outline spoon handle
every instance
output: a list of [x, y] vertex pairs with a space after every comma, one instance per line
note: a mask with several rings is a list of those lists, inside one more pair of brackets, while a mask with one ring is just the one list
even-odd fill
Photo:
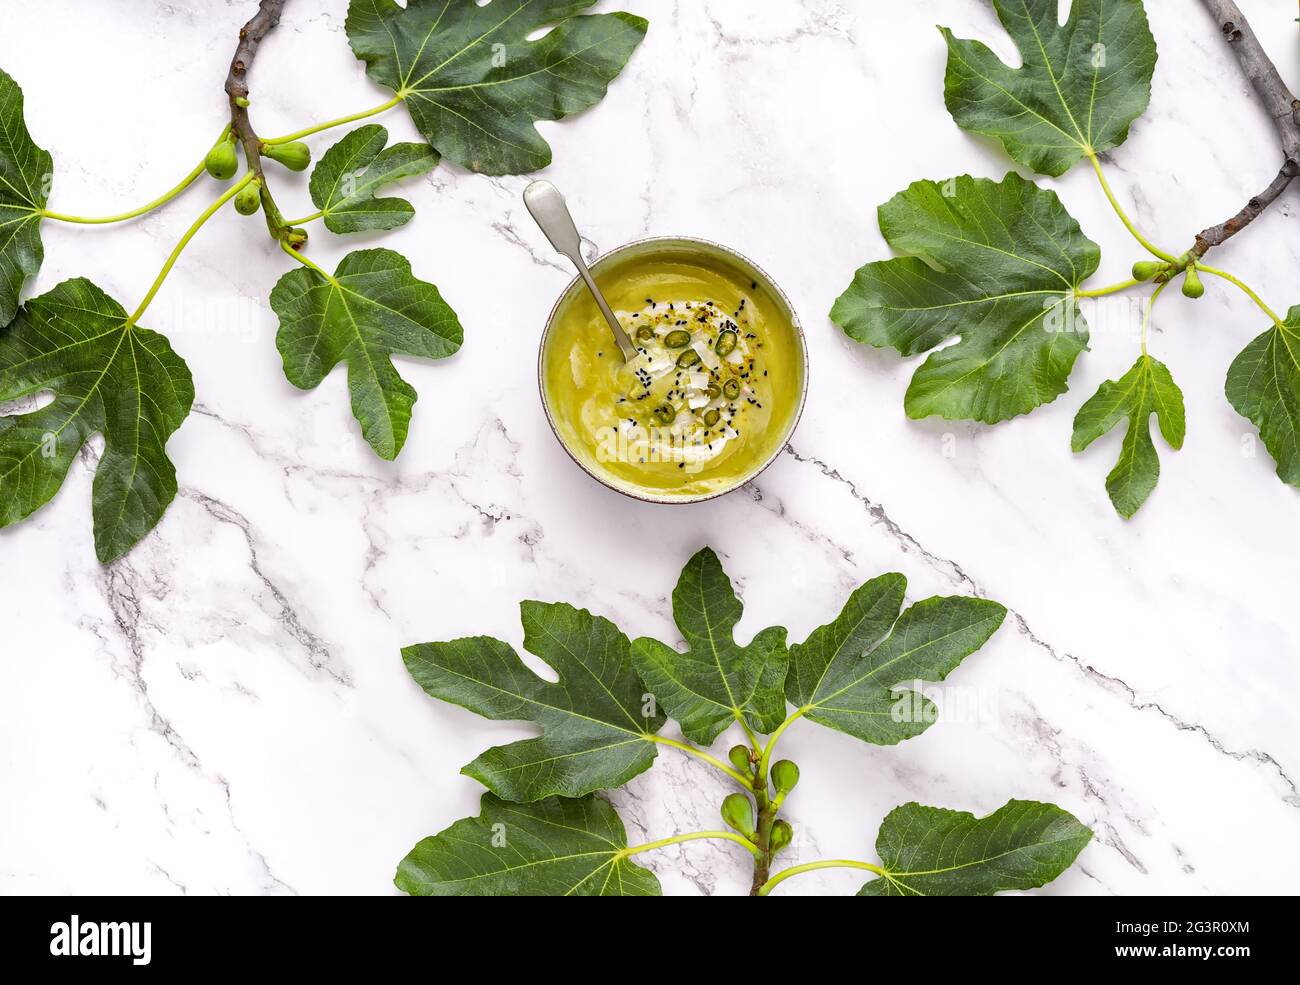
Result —
[[626, 362], [632, 360], [638, 352], [616, 317], [594, 280], [581, 253], [581, 239], [563, 196], [554, 185], [546, 181], [534, 181], [524, 190], [525, 205], [556, 251], [574, 263], [607, 322]]

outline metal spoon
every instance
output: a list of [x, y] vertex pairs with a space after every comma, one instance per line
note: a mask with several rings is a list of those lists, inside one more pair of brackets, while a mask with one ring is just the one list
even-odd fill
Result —
[[573, 262], [609, 325], [626, 363], [636, 357], [638, 352], [632, 341], [617, 319], [589, 271], [581, 252], [581, 239], [562, 195], [554, 185], [547, 181], [539, 180], [528, 185], [524, 192], [524, 201], [530, 213], [557, 252]]

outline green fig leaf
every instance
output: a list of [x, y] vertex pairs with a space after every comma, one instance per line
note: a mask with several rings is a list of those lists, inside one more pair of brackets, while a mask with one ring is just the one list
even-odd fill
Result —
[[770, 733], [784, 720], [786, 710], [783, 689], [789, 657], [784, 627], [771, 627], [760, 632], [747, 647], [738, 645], [733, 631], [742, 614], [743, 607], [713, 550], [704, 548], [687, 563], [672, 595], [674, 618], [689, 647], [683, 654], [656, 639], [635, 639], [630, 650], [633, 663], [651, 693], [692, 741], [708, 746], [731, 724], [741, 720], [759, 733]]
[[1292, 308], [1285, 319], [1253, 340], [1232, 363], [1227, 377], [1226, 396], [1235, 410], [1255, 424], [1266, 447], [1277, 464], [1277, 473], [1283, 482], [1300, 488], [1300, 305]]
[[425, 174], [437, 166], [440, 155], [425, 143], [403, 143], [387, 147], [388, 131], [380, 125], [368, 125], [353, 131], [326, 151], [313, 171], [310, 181], [310, 196], [322, 214], [325, 227], [337, 234], [393, 229], [404, 224], [414, 216], [414, 208], [407, 201], [397, 198], [376, 198], [376, 192], [385, 186], [408, 177]]
[[1092, 838], [1092, 831], [1066, 811], [1051, 804], [1012, 800], [987, 817], [911, 803], [895, 808], [882, 823], [875, 846], [885, 874], [865, 884], [857, 896], [986, 896], [1005, 891], [1026, 890], [1043, 886], [1066, 870]]
[[35, 145], [25, 124], [22, 90], [10, 76], [0, 69], [0, 327], [9, 324], [15, 316], [21, 290], [25, 282], [36, 274], [44, 258], [39, 229], [48, 196], [53, 165], [51, 155]]
[[541, 727], [542, 735], [489, 750], [462, 769], [505, 800], [527, 802], [556, 794], [575, 798], [596, 790], [620, 786], [652, 765], [658, 749], [653, 738], [666, 721], [661, 714], [642, 715], [647, 690], [631, 667], [628, 638], [610, 621], [569, 605], [525, 601], [521, 605], [525, 650], [543, 659], [559, 676], [558, 683], [547, 682], [527, 668], [509, 644], [485, 636], [409, 647], [402, 652], [408, 671], [428, 694], [494, 720], [530, 721]]
[[464, 334], [456, 315], [434, 285], [416, 279], [405, 256], [386, 249], [355, 251], [345, 256], [332, 276], [313, 266], [288, 272], [274, 287], [269, 302], [280, 320], [277, 341], [287, 379], [301, 389], [314, 389], [339, 362], [347, 362], [353, 413], [373, 450], [384, 459], [394, 460], [405, 442], [417, 393], [397, 372], [390, 359], [394, 352], [440, 360], [459, 350]]
[[813, 631], [804, 643], [790, 646], [790, 672], [786, 680], [786, 695], [805, 718], [877, 745], [891, 745], [923, 733], [938, 715], [933, 703], [910, 687], [911, 683], [942, 681], [967, 656], [980, 649], [1002, 623], [1007, 610], [996, 602], [966, 597], [935, 597], [917, 603], [899, 615], [907, 582], [901, 574], [885, 574], [855, 589], [836, 620]]
[[614, 808], [602, 799], [591, 795], [578, 799], [551, 798], [532, 804], [507, 803], [488, 793], [482, 797], [480, 815], [458, 821], [439, 834], [421, 840], [401, 862], [394, 881], [400, 890], [416, 896], [660, 896], [662, 890], [652, 872], [629, 861], [622, 851], [627, 848], [626, 831]]
[[907, 357], [924, 353], [957, 336], [961, 341], [933, 352], [915, 373], [905, 396], [906, 413], [914, 419], [932, 415], [992, 423], [1024, 414], [1064, 393], [1076, 358], [1087, 348], [1088, 329], [1077, 303], [1075, 291], [1098, 267], [1100, 252], [1054, 194], [1010, 172], [1001, 183], [963, 176], [944, 182], [918, 181], [880, 208], [880, 230], [895, 251], [909, 255], [863, 266], [833, 308], [830, 317], [854, 340], [877, 347], [891, 347]]
[[[551, 163], [551, 149], [533, 125], [539, 120], [559, 120], [590, 108], [604, 97], [609, 83], [619, 74], [647, 32], [646, 20], [623, 12], [574, 17], [596, 0], [496, 0], [482, 4], [469, 0], [410, 0], [404, 9], [392, 0], [351, 0], [345, 27], [352, 49], [374, 81], [395, 91], [405, 102], [419, 131], [444, 157], [467, 169], [492, 175], [517, 174], [539, 170]], [[550, 26], [546, 35], [530, 42], [529, 34]]]
[[1044, 175], [1059, 176], [1084, 157], [1122, 145], [1133, 122], [1147, 109], [1158, 51], [1141, 0], [1073, 0], [1066, 24], [1058, 23], [1058, 0], [993, 0], [999, 19], [1018, 47], [1023, 66], [1012, 69], [983, 43], [956, 39], [948, 29], [941, 27], [949, 52], [945, 81], [945, 104], [960, 127], [999, 140], [1013, 160]]
[[1116, 511], [1126, 518], [1132, 517], [1155, 489], [1160, 473], [1160, 464], [1150, 430], [1150, 416], [1155, 413], [1163, 438], [1175, 450], [1181, 449], [1185, 435], [1185, 413], [1182, 393], [1164, 364], [1144, 354], [1120, 380], [1103, 382], [1095, 395], [1081, 407], [1074, 421], [1072, 449], [1079, 453], [1127, 418], [1128, 424], [1117, 464], [1107, 477], [1106, 487]]
[[50, 392], [54, 400], [34, 412], [0, 418], [0, 528], [24, 519], [55, 496], [80, 448], [96, 433], [103, 434], [105, 445], [95, 476], [92, 497], [96, 554], [105, 564], [124, 555], [157, 524], [178, 490], [174, 466], [165, 453], [166, 442], [188, 416], [195, 394], [189, 369], [162, 335], [130, 323], [123, 307], [88, 280], [78, 279], [63, 282], [45, 294], [27, 301], [12, 324], [0, 331], [0, 402]]

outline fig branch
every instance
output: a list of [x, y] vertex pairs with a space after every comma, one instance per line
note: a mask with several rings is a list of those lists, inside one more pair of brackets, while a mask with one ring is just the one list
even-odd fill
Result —
[[1256, 219], [1282, 194], [1300, 172], [1300, 164], [1289, 158], [1265, 191], [1251, 199], [1236, 215], [1222, 223], [1208, 228], [1197, 234], [1195, 243], [1190, 252], [1197, 259], [1202, 258], [1210, 249], [1221, 245]]
[[261, 138], [252, 125], [249, 109], [251, 104], [247, 76], [262, 40], [278, 24], [287, 0], [261, 0], [257, 14], [243, 26], [224, 87], [229, 100], [231, 122], [224, 128], [207, 156], [171, 189], [146, 204], [121, 213], [104, 216], [82, 216], [45, 209], [39, 210], [42, 218], [75, 224], [100, 225], [119, 223], [145, 215], [171, 202], [207, 172], [220, 180], [230, 180], [238, 169], [237, 148], [242, 147], [254, 178], [241, 210], [249, 215], [259, 207], [265, 208], [269, 231], [275, 239], [288, 239], [293, 246], [306, 243], [306, 233], [293, 227], [321, 217], [319, 213], [297, 221], [285, 220], [267, 187], [262, 161], [267, 156], [294, 170], [304, 170], [310, 161], [310, 153], [301, 138], [378, 115], [402, 103], [407, 95], [403, 92], [374, 107], [306, 127], [291, 133], [271, 138]]
[[268, 230], [274, 239], [295, 246], [306, 243], [306, 233], [289, 225], [278, 208], [265, 177], [262, 161], [264, 154], [295, 170], [304, 170], [309, 160], [305, 146], [295, 143], [268, 145], [260, 138], [252, 124], [249, 111], [250, 93], [247, 76], [263, 40], [278, 24], [287, 0], [260, 0], [258, 12], [240, 29], [238, 42], [224, 87], [230, 103], [231, 124], [229, 138], [218, 143], [209, 156], [208, 170], [217, 177], [233, 175], [235, 143], [242, 147], [252, 181], [243, 199], [235, 203], [242, 213], [251, 214], [259, 203], [264, 212]]
[[1263, 48], [1248, 21], [1234, 0], [1201, 0], [1203, 5], [1215, 19], [1267, 112], [1278, 130], [1285, 157], [1300, 162], [1300, 102], [1286, 85], [1276, 67]]
[[1279, 133], [1284, 159], [1278, 174], [1264, 191], [1250, 200], [1235, 216], [1198, 234], [1190, 255], [1199, 260], [1210, 249], [1221, 245], [1256, 219], [1277, 199], [1300, 173], [1300, 103], [1285, 83], [1242, 12], [1234, 0], [1202, 0], [1202, 4], [1216, 20], [1222, 33]]
[[1277, 129], [1285, 158], [1276, 176], [1261, 193], [1251, 198], [1236, 215], [1197, 234], [1193, 246], [1177, 258], [1153, 244], [1132, 223], [1110, 188], [1096, 153], [1088, 155], [1108, 200], [1125, 226], [1140, 244], [1159, 259], [1134, 264], [1133, 281], [1094, 291], [1075, 292], [1078, 297], [1102, 297], [1137, 283], [1152, 281], [1159, 291], [1176, 276], [1184, 275], [1183, 294], [1196, 299], [1204, 294], [1200, 271], [1222, 279], [1239, 288], [1277, 324], [1280, 318], [1254, 290], [1230, 273], [1204, 264], [1203, 258], [1211, 249], [1222, 245], [1262, 215], [1300, 175], [1300, 102], [1287, 87], [1235, 0], [1200, 0], [1216, 22], [1265, 109]]
[[723, 816], [729, 825], [749, 839], [754, 846], [754, 873], [749, 895], [757, 896], [770, 878], [771, 865], [777, 854], [792, 841], [793, 830], [789, 823], [779, 818], [779, 811], [787, 795], [793, 790], [799, 779], [799, 767], [792, 761], [784, 760], [769, 765], [772, 751], [777, 741], [786, 728], [804, 714], [801, 709], [787, 717], [771, 736], [765, 747], [756, 742], [751, 746], [737, 745], [728, 753], [733, 765], [749, 776], [753, 802], [744, 794], [732, 794], [723, 801]]

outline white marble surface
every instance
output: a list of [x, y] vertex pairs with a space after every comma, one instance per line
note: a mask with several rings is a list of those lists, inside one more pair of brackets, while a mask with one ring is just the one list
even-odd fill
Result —
[[[1300, 877], [1297, 592], [1300, 506], [1222, 395], [1228, 362], [1265, 324], [1246, 299], [1214, 285], [1197, 306], [1169, 292], [1152, 343], [1188, 394], [1188, 445], [1168, 453], [1159, 489], [1133, 523], [1119, 520], [1103, 494], [1119, 434], [1077, 457], [1069, 451], [1070, 420], [1087, 394], [1131, 365], [1136, 343], [1125, 333], [1098, 333], [1064, 397], [1030, 417], [994, 428], [904, 419], [901, 402], [911, 364], [849, 344], [825, 315], [859, 263], [887, 256], [873, 210], [916, 177], [1001, 176], [1009, 165], [993, 146], [960, 132], [942, 109], [943, 47], [934, 23], [1012, 51], [983, 0], [621, 0], [653, 22], [645, 45], [596, 111], [543, 129], [557, 154], [549, 173], [601, 249], [648, 234], [697, 234], [735, 245], [767, 268], [790, 294], [808, 327], [814, 390], [791, 451], [745, 491], [689, 510], [638, 505], [599, 487], [569, 463], [544, 423], [535, 386], [535, 344], [544, 314], [568, 279], [521, 208], [522, 178], [488, 179], [445, 167], [407, 188], [418, 218], [381, 242], [405, 252], [461, 313], [468, 342], [452, 361], [399, 367], [421, 394], [410, 442], [397, 465], [381, 464], [358, 438], [339, 369], [315, 393], [298, 393], [282, 377], [266, 295], [286, 265], [252, 220], [224, 213], [191, 246], [145, 321], [170, 335], [197, 379], [197, 410], [171, 443], [182, 492], [158, 530], [124, 561], [102, 569], [93, 560], [89, 507], [92, 455], [80, 461], [56, 502], [0, 538], [0, 890], [12, 893], [391, 893], [393, 866], [417, 839], [474, 810], [481, 789], [457, 770], [484, 747], [525, 733], [431, 701], [408, 679], [397, 653], [402, 644], [485, 632], [519, 643], [518, 599], [571, 600], [614, 618], [628, 634], [674, 637], [667, 598], [682, 562], [705, 542], [720, 551], [748, 606], [742, 637], [777, 619], [798, 639], [836, 611], [851, 587], [884, 570], [905, 572], [912, 596], [978, 592], [1013, 609], [1005, 629], [949, 679], [947, 716], [921, 738], [884, 750], [808, 724], [788, 733], [805, 778], [790, 806], [802, 857], [870, 856], [878, 819], [906, 799], [986, 813], [1012, 796], [1057, 801], [1095, 828], [1097, 839], [1047, 894], [1290, 893]], [[221, 123], [221, 83], [248, 0], [183, 5], [154, 0], [61, 0], [0, 10], [0, 64], [24, 86], [34, 136], [57, 157], [52, 209], [108, 212], [150, 198], [189, 167]], [[1161, 52], [1151, 108], [1112, 160], [1117, 193], [1155, 237], [1173, 247], [1236, 210], [1276, 172], [1276, 139], [1214, 27], [1195, 0], [1148, 2]], [[382, 101], [345, 44], [343, 0], [293, 0], [254, 69], [255, 120], [264, 133], [281, 131]], [[47, 260], [33, 291], [85, 274], [128, 304], [140, 297], [205, 196], [195, 190], [173, 207], [123, 228], [46, 227]], [[636, 838], [714, 825], [723, 787], [696, 765], [669, 755], [616, 798]], [[1218, 256], [1279, 308], [1300, 302], [1295, 191]], [[1121, 279], [1137, 254], [1084, 167], [1049, 185], [1104, 249], [1099, 284]], [[747, 886], [745, 867], [729, 847], [697, 844], [649, 858], [670, 893], [730, 893]], [[1295, 84], [1293, 5], [1276, 0], [1242, 2]], [[861, 882], [851, 872], [794, 879], [782, 892], [849, 893]], [[331, 263], [356, 244], [320, 232], [314, 248]], [[281, 179], [281, 198], [306, 205], [304, 181]], [[382, 120], [401, 138], [415, 133], [396, 112]]]

